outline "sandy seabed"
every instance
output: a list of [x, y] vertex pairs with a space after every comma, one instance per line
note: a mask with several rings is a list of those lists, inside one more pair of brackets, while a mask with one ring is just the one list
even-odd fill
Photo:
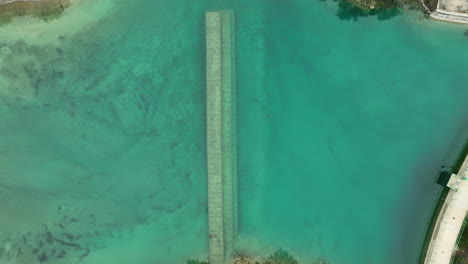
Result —
[[[202, 134], [202, 97], [190, 91], [171, 89], [161, 72], [176, 58], [183, 55], [180, 50], [167, 52], [167, 48], [154, 52], [154, 45], [165, 46], [156, 38], [150, 43], [128, 41], [126, 35], [109, 29], [115, 26], [114, 14], [122, 11], [125, 1], [103, 0], [75, 0], [59, 19], [48, 22], [28, 17], [19, 17], [10, 24], [0, 27], [0, 111], [3, 121], [0, 127], [0, 213], [0, 264], [62, 263], [179, 263], [206, 250], [204, 192], [193, 189], [204, 189]], [[186, 80], [170, 81], [176, 87], [192, 87]], [[116, 51], [105, 47], [119, 44], [126, 40], [129, 44]], [[143, 52], [141, 58], [131, 52], [138, 49]], [[149, 48], [154, 56], [144, 56]], [[180, 69], [182, 76], [194, 79]], [[147, 33], [135, 34], [145, 39]], [[111, 52], [122, 53], [114, 56]]]

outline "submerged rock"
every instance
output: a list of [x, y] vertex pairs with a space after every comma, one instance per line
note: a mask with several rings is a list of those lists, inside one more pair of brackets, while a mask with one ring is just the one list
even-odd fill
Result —
[[29, 16], [39, 18], [43, 20], [48, 21], [59, 17], [70, 4], [72, 0], [28, 0], [24, 1], [12, 0], [0, 0], [0, 24], [4, 24], [10, 22], [13, 18], [21, 16]]

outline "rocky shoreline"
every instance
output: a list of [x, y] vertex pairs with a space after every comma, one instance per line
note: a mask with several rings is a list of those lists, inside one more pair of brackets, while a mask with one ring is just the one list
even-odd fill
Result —
[[42, 1], [40, 0], [0, 0], [0, 5], [2, 4], [6, 4], [16, 2], [27, 2], [25, 1], [33, 2]]
[[426, 12], [432, 11], [427, 6], [428, 2], [432, 3], [433, 2], [437, 2], [437, 0], [347, 0], [363, 10], [374, 10], [394, 8], [408, 7], [413, 8], [420, 8]]
[[360, 10], [364, 14], [369, 13], [369, 14], [381, 11], [390, 10], [397, 10], [402, 8], [407, 9], [415, 9], [420, 10], [425, 13], [429, 14], [435, 10], [437, 6], [438, 0], [335, 0], [346, 2], [351, 5]]
[[12, 21], [13, 18], [17, 17], [26, 16], [35, 17], [46, 21], [54, 19], [60, 16], [64, 11], [70, 4], [72, 0], [0, 0], [0, 24], [4, 24]]
[[[340, 9], [342, 14], [346, 19], [348, 15], [355, 16], [366, 16], [380, 14], [384, 17], [393, 16], [385, 13], [396, 13], [398, 9], [404, 7], [412, 9], [419, 9], [425, 13], [428, 14], [435, 10], [438, 0], [332, 0], [339, 2]], [[0, 0], [0, 25], [11, 22], [14, 17], [27, 16], [36, 17], [46, 21], [51, 20], [60, 16], [73, 0]]]

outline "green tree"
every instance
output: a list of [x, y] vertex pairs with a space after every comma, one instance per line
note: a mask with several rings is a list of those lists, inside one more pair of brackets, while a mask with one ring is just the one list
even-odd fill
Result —
[[206, 261], [192, 260], [188, 260], [186, 264], [208, 264], [210, 263]]
[[281, 249], [280, 249], [276, 251], [272, 254], [273, 255], [268, 256], [264, 264], [298, 264], [298, 261], [291, 255], [285, 250]]

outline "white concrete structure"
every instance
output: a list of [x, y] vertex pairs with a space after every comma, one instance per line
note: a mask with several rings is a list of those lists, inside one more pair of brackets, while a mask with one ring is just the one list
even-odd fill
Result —
[[450, 179], [447, 185], [451, 189], [442, 207], [434, 229], [425, 259], [425, 264], [449, 264], [457, 245], [457, 239], [463, 226], [466, 215], [468, 211], [468, 156], [467, 156], [458, 174], [453, 174]]
[[431, 17], [435, 19], [448, 22], [464, 24], [468, 24], [468, 0], [439, 0], [436, 11], [431, 13]]

